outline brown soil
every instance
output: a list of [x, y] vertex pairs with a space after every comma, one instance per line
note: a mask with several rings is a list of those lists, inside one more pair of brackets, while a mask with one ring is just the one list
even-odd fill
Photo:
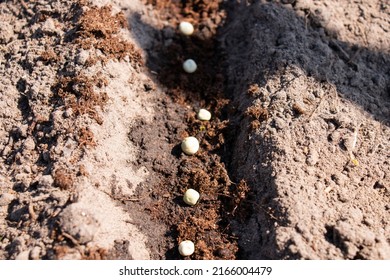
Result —
[[[196, 243], [195, 253], [186, 259], [390, 259], [390, 163], [389, 23], [386, 2], [378, 0], [369, 3], [352, 1], [294, 1], [150, 0], [123, 2], [106, 0], [82, 1], [39, 1], [8, 1], [0, 4], [0, 70], [1, 108], [0, 148], [2, 159], [0, 170], [0, 259], [180, 259], [177, 249], [178, 242], [188, 239]], [[194, 156], [183, 155], [179, 146], [183, 138], [190, 135], [199, 138], [201, 150]], [[199, 203], [192, 207], [185, 205], [181, 197], [188, 188], [197, 189], [201, 195]], [[177, 27], [181, 20], [191, 21], [196, 32], [190, 37], [179, 34]], [[182, 71], [182, 62], [188, 58], [195, 59], [199, 68], [193, 75]], [[196, 120], [196, 110], [206, 108], [212, 112], [211, 122]]]

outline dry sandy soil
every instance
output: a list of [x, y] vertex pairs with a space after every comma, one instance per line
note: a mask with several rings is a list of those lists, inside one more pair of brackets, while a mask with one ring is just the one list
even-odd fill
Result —
[[[205, 0], [70, 0], [0, 1], [0, 259], [182, 259], [177, 250], [178, 242], [187, 239], [194, 241], [197, 250], [188, 259], [390, 259], [390, 6], [388, 0], [322, 0], [241, 1]], [[181, 140], [190, 134], [200, 140], [200, 150], [194, 157], [183, 154], [180, 148]], [[181, 199], [186, 188], [194, 188], [202, 194], [199, 203], [193, 207], [186, 206]], [[180, 35], [178, 25], [183, 19], [196, 26], [193, 36]], [[184, 73], [181, 64], [188, 57], [198, 62], [198, 70], [193, 74]], [[197, 121], [196, 111], [204, 107], [212, 112], [211, 122]]]

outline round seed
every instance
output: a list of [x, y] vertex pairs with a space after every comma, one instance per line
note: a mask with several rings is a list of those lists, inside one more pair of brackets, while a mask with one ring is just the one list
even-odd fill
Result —
[[192, 189], [187, 189], [183, 197], [184, 202], [187, 204], [192, 206], [196, 204], [199, 199], [200, 195], [196, 190]]
[[183, 152], [188, 155], [192, 155], [196, 153], [198, 151], [199, 147], [199, 142], [195, 137], [191, 136], [186, 138], [182, 141], [181, 146]]
[[186, 241], [182, 241], [179, 245], [179, 253], [183, 256], [189, 256], [193, 254], [195, 250], [195, 246], [193, 242], [189, 240], [184, 240]]
[[197, 115], [198, 119], [204, 121], [209, 121], [211, 118], [211, 114], [208, 110], [204, 109], [200, 109]]
[[195, 61], [191, 59], [187, 59], [183, 64], [183, 68], [185, 72], [190, 73], [194, 73], [197, 69], [197, 65]]
[[179, 24], [179, 31], [183, 34], [188, 36], [190, 35], [194, 32], [194, 28], [192, 24], [188, 22], [184, 21]]

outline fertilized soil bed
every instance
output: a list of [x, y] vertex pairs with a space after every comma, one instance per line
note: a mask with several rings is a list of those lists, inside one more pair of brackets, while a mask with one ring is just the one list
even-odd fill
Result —
[[[0, 2], [0, 259], [390, 259], [390, 21], [388, 1], [284, 0], [279, 1], [165, 0], [89, 0], [17, 1]], [[199, 139], [201, 149], [190, 157], [181, 151], [180, 142], [189, 135]], [[194, 207], [183, 203], [183, 194], [189, 187], [200, 192], [200, 200]], [[180, 256], [177, 245], [185, 239], [195, 243], [195, 253], [188, 257]], [[193, 24], [195, 31], [190, 37], [179, 33], [178, 24], [185, 20]], [[198, 68], [192, 75], [182, 70], [182, 63], [190, 58], [196, 61]], [[213, 116], [210, 121], [197, 120], [197, 111], [202, 108], [209, 110]]]

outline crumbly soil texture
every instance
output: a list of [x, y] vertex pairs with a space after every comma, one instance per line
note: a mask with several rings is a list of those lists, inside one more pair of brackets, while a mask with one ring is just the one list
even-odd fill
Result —
[[[108, 0], [42, 0], [32, 1], [14, 0], [0, 2], [0, 249], [0, 259], [196, 259], [219, 260], [244, 259], [390, 259], [390, 38], [389, 3], [385, 0], [361, 1], [253, 0], [136, 0], [130, 1]], [[190, 157], [181, 151], [180, 142], [187, 136], [194, 136], [201, 142], [199, 151]], [[189, 239], [195, 243], [195, 254], [183, 258], [178, 252], [178, 243]], [[190, 188], [200, 192], [200, 200], [192, 207], [183, 202], [184, 192]], [[191, 22], [196, 30], [191, 36], [181, 35], [177, 27], [181, 21]], [[190, 57], [199, 65], [195, 73], [187, 74], [181, 64]], [[213, 116], [210, 121], [197, 120], [197, 111], [202, 108], [209, 110]]]

